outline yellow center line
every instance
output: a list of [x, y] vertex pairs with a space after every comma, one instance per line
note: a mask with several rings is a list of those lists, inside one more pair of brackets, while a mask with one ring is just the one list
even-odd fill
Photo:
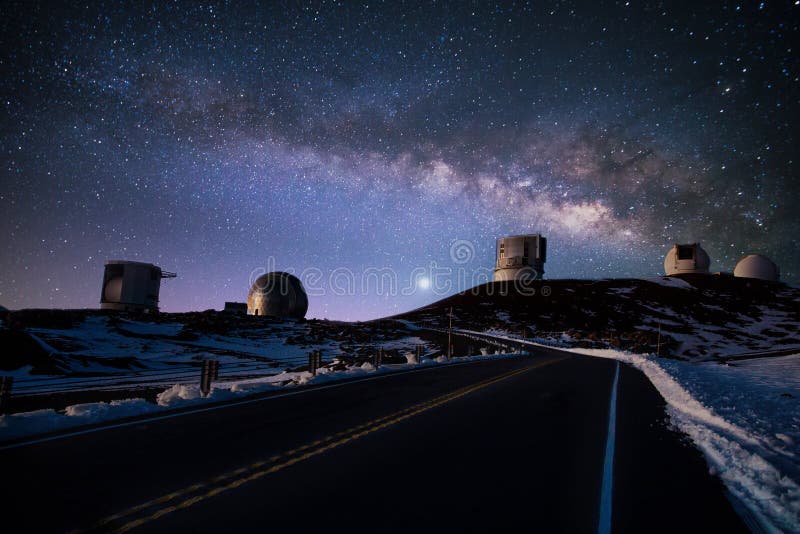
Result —
[[[455, 391], [378, 418], [285, 452], [214, 477], [205, 482], [198, 483], [135, 506], [102, 519], [87, 529], [89, 531], [102, 528], [110, 523], [157, 505], [162, 505], [191, 494], [208, 487], [237, 477], [241, 477], [169, 506], [163, 507], [149, 515], [130, 521], [122, 525], [112, 532], [125, 532], [176, 511], [187, 508], [197, 503], [310, 458], [375, 432], [479, 390], [522, 373], [554, 363], [560, 360], [548, 360], [467, 386]], [[289, 459], [264, 468], [268, 465], [285, 458]], [[306, 451], [298, 456], [293, 456]], [[249, 472], [246, 476], [240, 476]]]
[[[129, 508], [113, 515], [105, 517], [94, 524], [89, 530], [95, 529], [112, 522], [158, 504], [163, 504], [170, 501], [216, 483], [222, 482], [226, 480], [277, 461], [283, 458], [351, 433], [384, 420], [390, 419], [413, 409], [417, 406], [412, 406], [389, 415], [352, 427], [348, 429], [271, 457], [266, 460], [258, 461], [244, 467], [213, 477], [207, 482], [194, 484], [154, 499]], [[432, 402], [437, 399], [433, 399], [426, 402]], [[80, 532], [80, 530], [74, 530], [73, 532]]]

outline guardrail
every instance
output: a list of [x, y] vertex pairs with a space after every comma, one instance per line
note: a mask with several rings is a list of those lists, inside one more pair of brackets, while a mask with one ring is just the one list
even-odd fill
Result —
[[[188, 383], [195, 382], [206, 361], [218, 361], [208, 359], [185, 365], [178, 365], [168, 369], [156, 369], [131, 372], [79, 377], [64, 376], [40, 378], [31, 377], [16, 380], [14, 386], [15, 396], [62, 393], [98, 389], [120, 389], [168, 383]], [[228, 380], [275, 375], [285, 371], [297, 370], [308, 364], [306, 355], [267, 362], [262, 361], [252, 362], [228, 362], [216, 373], [217, 379]], [[318, 365], [323, 365], [321, 356]]]
[[[327, 363], [332, 363], [337, 359], [370, 362], [376, 369], [382, 365], [386, 356], [386, 350], [379, 346], [372, 348], [369, 357], [340, 355], [324, 358], [323, 351], [315, 350], [304, 356], [297, 356], [275, 360], [243, 361], [224, 361], [222, 366], [217, 359], [207, 359], [172, 367], [90, 376], [28, 377], [24, 378], [0, 377], [0, 410], [8, 406], [13, 382], [14, 397], [63, 394], [81, 391], [134, 389], [167, 385], [197, 383], [199, 379], [204, 394], [211, 389], [211, 383], [272, 376], [289, 371], [307, 370], [314, 374]], [[424, 328], [430, 330], [470, 340], [498, 349], [528, 353], [531, 345], [525, 341], [547, 344], [547, 339], [536, 338], [529, 340], [506, 337], [502, 338], [485, 333], [456, 329]], [[420, 362], [425, 355], [431, 358], [446, 354], [446, 349], [427, 348], [423, 345], [416, 345], [412, 361]], [[564, 332], [546, 332], [547, 335], [560, 335]]]
[[[377, 368], [382, 364], [386, 355], [386, 350], [382, 347], [375, 347], [369, 351], [369, 356], [332, 355], [325, 357], [323, 350], [314, 350], [305, 355], [266, 361], [224, 361], [222, 366], [217, 359], [207, 359], [167, 368], [89, 376], [59, 376], [19, 378], [15, 380], [11, 377], [0, 377], [0, 410], [3, 405], [2, 393], [9, 396], [12, 380], [14, 387], [14, 396], [19, 397], [38, 395], [47, 395], [96, 390], [114, 390], [196, 383], [200, 377], [201, 388], [210, 387], [205, 382], [206, 369], [210, 362], [217, 362], [211, 381], [228, 381], [273, 376], [281, 373], [307, 370], [315, 375], [320, 368], [337, 360], [344, 361], [348, 360], [370, 362]], [[417, 361], [427, 354], [422, 345], [416, 345], [414, 354]]]
[[[563, 343], [542, 337], [524, 338], [519, 338], [507, 336], [502, 336], [469, 330], [457, 329], [452, 330], [436, 328], [428, 328], [426, 329], [444, 334], [449, 332], [454, 336], [481, 342], [493, 346], [502, 348], [506, 350], [519, 350], [527, 354], [533, 343], [557, 347], [565, 346]], [[566, 331], [554, 331], [552, 332], [535, 332], [539, 335], [557, 336], [561, 337]]]

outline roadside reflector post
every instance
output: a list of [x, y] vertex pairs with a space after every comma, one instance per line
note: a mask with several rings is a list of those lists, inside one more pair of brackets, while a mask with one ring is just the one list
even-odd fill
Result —
[[322, 351], [323, 350], [319, 349], [316, 352], [316, 368], [318, 369], [322, 367]]
[[317, 366], [317, 362], [316, 351], [312, 351], [310, 352], [309, 353], [309, 361], [308, 365], [309, 369], [309, 371], [314, 377], [316, 374]]
[[452, 357], [453, 353], [452, 342], [452, 327], [453, 309], [451, 305], [450, 309], [449, 318], [448, 336], [447, 357], [448, 361]]
[[203, 397], [207, 397], [209, 394], [211, 389], [212, 365], [211, 360], [204, 360], [203, 362], [201, 376], [200, 387], [201, 393]]
[[8, 411], [10, 402], [12, 386], [13, 386], [13, 376], [0, 376], [0, 414], [4, 414]]
[[661, 343], [661, 321], [659, 321], [658, 333], [657, 344], [657, 356], [660, 357]]
[[212, 382], [218, 380], [219, 378], [219, 361], [217, 360], [211, 360], [210, 367], [210, 378]]

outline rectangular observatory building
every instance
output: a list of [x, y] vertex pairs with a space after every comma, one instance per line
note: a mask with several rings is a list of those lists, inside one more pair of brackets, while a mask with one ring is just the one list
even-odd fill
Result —
[[156, 265], [147, 263], [118, 260], [111, 260], [106, 262], [101, 293], [101, 309], [143, 312], [141, 311], [157, 312], [161, 278], [175, 278], [175, 273], [166, 272]]
[[540, 234], [526, 234], [500, 238], [497, 240], [496, 259], [494, 274], [494, 281], [510, 281], [523, 278], [530, 279], [543, 279], [547, 250], [547, 239]]

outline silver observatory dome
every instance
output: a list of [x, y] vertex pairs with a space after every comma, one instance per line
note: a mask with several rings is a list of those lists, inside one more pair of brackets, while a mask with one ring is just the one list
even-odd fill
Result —
[[770, 281], [779, 281], [780, 273], [778, 266], [767, 257], [759, 254], [748, 254], [741, 258], [737, 263], [734, 269], [734, 276], [739, 277], [760, 279]]
[[247, 301], [247, 312], [251, 315], [282, 317], [304, 318], [308, 308], [308, 299], [302, 284], [298, 278], [286, 272], [272, 272], [260, 276], [253, 284], [248, 294]]

